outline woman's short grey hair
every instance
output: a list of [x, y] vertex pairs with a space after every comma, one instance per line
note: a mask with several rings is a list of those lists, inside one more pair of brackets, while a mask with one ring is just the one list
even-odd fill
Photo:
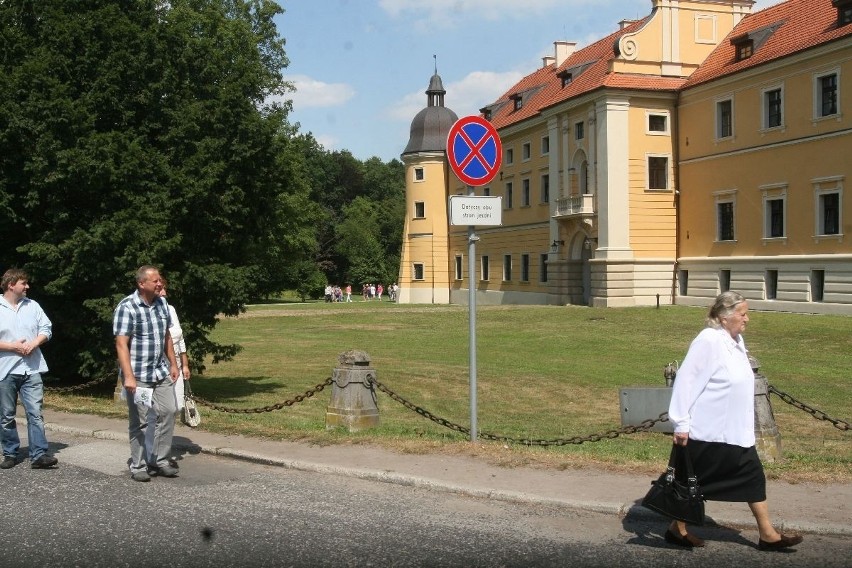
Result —
[[721, 294], [716, 298], [707, 315], [706, 322], [708, 327], [716, 328], [717, 329], [721, 327], [721, 320], [729, 316], [734, 313], [738, 305], [747, 300], [742, 295], [737, 292], [729, 291]]

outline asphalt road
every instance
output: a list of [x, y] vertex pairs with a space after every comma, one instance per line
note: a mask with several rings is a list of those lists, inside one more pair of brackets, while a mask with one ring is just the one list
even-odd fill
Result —
[[355, 566], [485, 566], [623, 566], [638, 567], [685, 566], [795, 566], [852, 567], [852, 546], [847, 538], [810, 535], [795, 553], [764, 553], [753, 548], [758, 535], [721, 528], [701, 528], [701, 535], [709, 539], [707, 548], [688, 551], [674, 548], [663, 541], [661, 523], [562, 508], [501, 502], [339, 476], [307, 473], [199, 454], [181, 456], [181, 476], [173, 479], [155, 478], [149, 483], [132, 482], [126, 472], [127, 444], [51, 432], [51, 445], [61, 464], [53, 471], [31, 470], [27, 461], [0, 473], [4, 516], [0, 562], [1, 567], [58, 566], [102, 567]]

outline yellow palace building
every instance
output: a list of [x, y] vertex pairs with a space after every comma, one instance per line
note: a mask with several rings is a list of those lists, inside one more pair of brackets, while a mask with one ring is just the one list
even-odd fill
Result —
[[480, 113], [496, 127], [503, 143], [502, 169], [490, 185], [476, 188], [476, 195], [502, 196], [502, 225], [477, 228], [475, 275], [467, 274], [468, 228], [448, 225], [448, 196], [468, 193], [468, 188], [453, 175], [446, 158], [446, 138], [457, 116], [443, 104], [446, 93], [436, 73], [427, 91], [428, 105], [412, 120], [410, 141], [401, 155], [406, 167], [407, 212], [400, 272], [400, 303], [466, 303], [472, 281], [480, 304], [573, 304], [612, 307], [677, 303], [705, 305], [722, 290], [738, 289], [755, 308], [852, 314], [852, 249], [843, 234], [852, 221], [850, 199], [843, 200], [843, 189], [852, 159], [852, 88], [844, 88], [843, 77], [852, 78], [852, 0], [791, 0], [752, 14], [753, 0], [652, 0], [652, 13], [638, 21], [621, 21], [618, 31], [579, 50], [571, 42], [555, 41], [553, 55]]

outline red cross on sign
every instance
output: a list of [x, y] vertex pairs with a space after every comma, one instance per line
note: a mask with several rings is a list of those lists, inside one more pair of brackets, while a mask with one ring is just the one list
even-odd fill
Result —
[[499, 135], [491, 123], [479, 116], [468, 116], [460, 119], [453, 125], [448, 135], [447, 148], [447, 154], [451, 168], [458, 178], [464, 183], [471, 186], [481, 186], [490, 183], [499, 171], [502, 161], [502, 146]]

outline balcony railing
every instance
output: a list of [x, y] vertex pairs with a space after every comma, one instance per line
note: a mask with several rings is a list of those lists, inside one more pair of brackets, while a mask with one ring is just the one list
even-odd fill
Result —
[[594, 207], [594, 197], [591, 193], [582, 195], [559, 198], [557, 202], [555, 217], [584, 216], [590, 216], [595, 214]]

